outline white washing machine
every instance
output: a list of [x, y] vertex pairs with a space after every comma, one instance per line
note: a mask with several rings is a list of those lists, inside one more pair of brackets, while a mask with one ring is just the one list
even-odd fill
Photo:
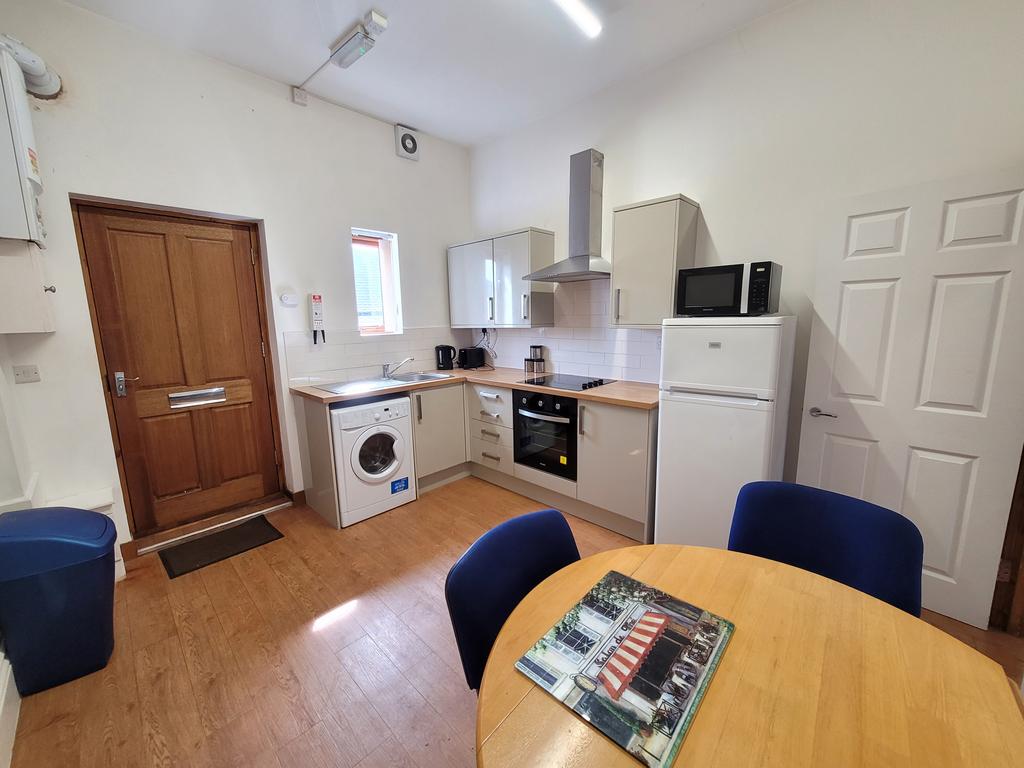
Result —
[[343, 528], [416, 499], [414, 460], [409, 397], [401, 397], [365, 404], [334, 408], [331, 412], [336, 475]]

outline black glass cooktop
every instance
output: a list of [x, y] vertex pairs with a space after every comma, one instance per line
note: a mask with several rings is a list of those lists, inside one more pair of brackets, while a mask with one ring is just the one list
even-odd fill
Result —
[[543, 376], [527, 379], [520, 383], [537, 386], [542, 386], [571, 391], [582, 391], [613, 382], [615, 380], [563, 374], [550, 374]]

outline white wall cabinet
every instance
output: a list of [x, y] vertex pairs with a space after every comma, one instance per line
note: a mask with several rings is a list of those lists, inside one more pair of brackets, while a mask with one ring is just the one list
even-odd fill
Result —
[[610, 322], [613, 327], [659, 328], [663, 319], [674, 316], [677, 270], [694, 266], [699, 206], [681, 194], [616, 208], [613, 212], [613, 243], [610, 308], [611, 314]]
[[450, 320], [452, 327], [524, 328], [554, 325], [553, 284], [537, 283], [521, 279], [524, 275], [554, 263], [554, 235], [550, 232], [531, 228], [479, 241], [448, 247]]
[[578, 401], [578, 450], [577, 499], [643, 524], [647, 530], [653, 521], [654, 481], [654, 468], [657, 422], [657, 410], [645, 410], [586, 401]]
[[467, 454], [464, 387], [461, 383], [456, 385], [427, 389], [412, 392], [412, 410], [414, 421], [414, 438], [416, 473], [418, 479], [463, 463], [467, 460]]
[[42, 253], [38, 247], [28, 242], [17, 240], [0, 240], [0, 333], [18, 333], [51, 332], [56, 330], [52, 305], [52, 286], [50, 291], [45, 290], [47, 286]]

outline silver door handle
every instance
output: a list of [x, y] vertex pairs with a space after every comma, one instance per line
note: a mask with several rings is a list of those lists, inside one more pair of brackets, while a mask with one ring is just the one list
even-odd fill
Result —
[[527, 320], [529, 315], [528, 308], [528, 294], [522, 294], [522, 319]]
[[494, 304], [494, 297], [488, 297], [489, 315], [489, 319], [493, 321], [495, 319]]
[[567, 417], [546, 415], [523, 409], [518, 409], [518, 413], [521, 415], [538, 420], [555, 423], [570, 423], [571, 419]]
[[114, 375], [115, 393], [117, 397], [127, 397], [127, 382], [139, 381], [141, 377], [126, 378], [124, 371], [116, 371]]
[[815, 406], [810, 408], [808, 412], [810, 416], [815, 418], [823, 416], [835, 419], [838, 418], [837, 415], [823, 411], [819, 407]]
[[500, 413], [492, 413], [485, 410], [481, 409], [479, 414], [495, 419], [499, 419], [501, 415]]
[[501, 457], [485, 452], [482, 452], [481, 455], [485, 458], [500, 462]]
[[479, 397], [487, 399], [500, 400], [500, 395], [495, 393], [485, 392], [479, 392]]
[[582, 436], [584, 433], [584, 420], [585, 406], [579, 404], [578, 419], [578, 434]]
[[481, 429], [481, 435], [488, 435], [500, 440], [501, 434], [487, 430]]
[[169, 408], [176, 409], [226, 402], [225, 388], [222, 386], [209, 388], [172, 393], [168, 393]]
[[615, 291], [614, 302], [614, 319], [618, 321], [620, 317], [620, 307], [621, 289], [616, 287]]
[[422, 395], [416, 394], [417, 408], [417, 421], [421, 423], [423, 419]]

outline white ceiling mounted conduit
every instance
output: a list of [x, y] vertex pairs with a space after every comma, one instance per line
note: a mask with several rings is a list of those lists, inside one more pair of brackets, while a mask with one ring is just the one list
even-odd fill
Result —
[[9, 52], [18, 64], [23, 73], [27, 90], [34, 95], [41, 98], [54, 98], [60, 93], [62, 86], [61, 79], [52, 69], [48, 67], [43, 59], [19, 40], [9, 35], [0, 34], [0, 48]]

